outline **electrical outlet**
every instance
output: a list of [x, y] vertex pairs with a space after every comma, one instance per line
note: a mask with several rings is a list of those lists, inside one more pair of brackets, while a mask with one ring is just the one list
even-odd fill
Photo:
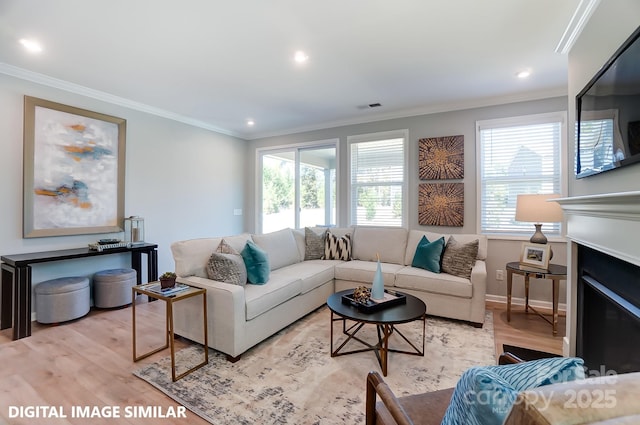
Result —
[[500, 281], [504, 280], [504, 271], [502, 270], [496, 270], [496, 280]]

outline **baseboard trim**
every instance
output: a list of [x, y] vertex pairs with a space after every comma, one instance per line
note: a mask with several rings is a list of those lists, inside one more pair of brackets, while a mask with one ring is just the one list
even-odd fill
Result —
[[[532, 307], [545, 309], [552, 310], [552, 302], [549, 301], [533, 300], [530, 299], [529, 303]], [[487, 294], [485, 297], [486, 301], [497, 303], [505, 304], [506, 306], [507, 300], [507, 296]], [[523, 306], [525, 305], [525, 299], [523, 298], [512, 297], [512, 305]], [[558, 303], [558, 310], [561, 311], [566, 312], [566, 303]]]

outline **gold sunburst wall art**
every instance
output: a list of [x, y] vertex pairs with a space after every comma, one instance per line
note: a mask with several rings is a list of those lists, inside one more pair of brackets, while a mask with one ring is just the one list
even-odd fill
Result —
[[419, 221], [419, 225], [443, 226], [462, 227], [464, 223], [464, 183], [421, 183], [419, 187], [418, 205]]
[[464, 135], [454, 136], [440, 137], [419, 139], [419, 176], [420, 180], [464, 179]]

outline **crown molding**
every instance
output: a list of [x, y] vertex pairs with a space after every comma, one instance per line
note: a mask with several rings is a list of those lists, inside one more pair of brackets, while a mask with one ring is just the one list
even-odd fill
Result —
[[571, 49], [577, 38], [580, 34], [593, 13], [599, 4], [601, 0], [581, 0], [576, 9], [556, 48], [555, 51], [561, 54], [567, 54]]
[[247, 140], [252, 140], [270, 137], [274, 137], [313, 131], [374, 122], [386, 120], [406, 118], [417, 116], [494, 106], [520, 102], [540, 100], [555, 97], [568, 96], [567, 86], [554, 89], [503, 96], [499, 96], [493, 97], [438, 104], [371, 115], [364, 117], [357, 117], [348, 119], [325, 122], [313, 125], [287, 129], [279, 131], [250, 133], [243, 136]]
[[208, 123], [138, 102], [93, 89], [63, 80], [52, 77], [0, 62], [0, 73], [13, 77], [87, 97], [157, 116], [226, 135], [234, 137], [243, 138], [242, 135], [214, 126]]

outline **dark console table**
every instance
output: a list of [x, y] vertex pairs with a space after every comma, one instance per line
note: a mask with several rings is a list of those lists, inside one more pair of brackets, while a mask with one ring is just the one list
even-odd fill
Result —
[[131, 252], [131, 267], [137, 271], [137, 285], [142, 284], [141, 275], [142, 253], [147, 255], [147, 273], [149, 281], [154, 281], [158, 279], [157, 244], [146, 243], [129, 247], [114, 248], [101, 251], [92, 250], [88, 248], [81, 248], [0, 256], [2, 272], [0, 294], [0, 329], [13, 328], [13, 340], [31, 336], [31, 296], [32, 292], [31, 269], [31, 264], [41, 263]]

